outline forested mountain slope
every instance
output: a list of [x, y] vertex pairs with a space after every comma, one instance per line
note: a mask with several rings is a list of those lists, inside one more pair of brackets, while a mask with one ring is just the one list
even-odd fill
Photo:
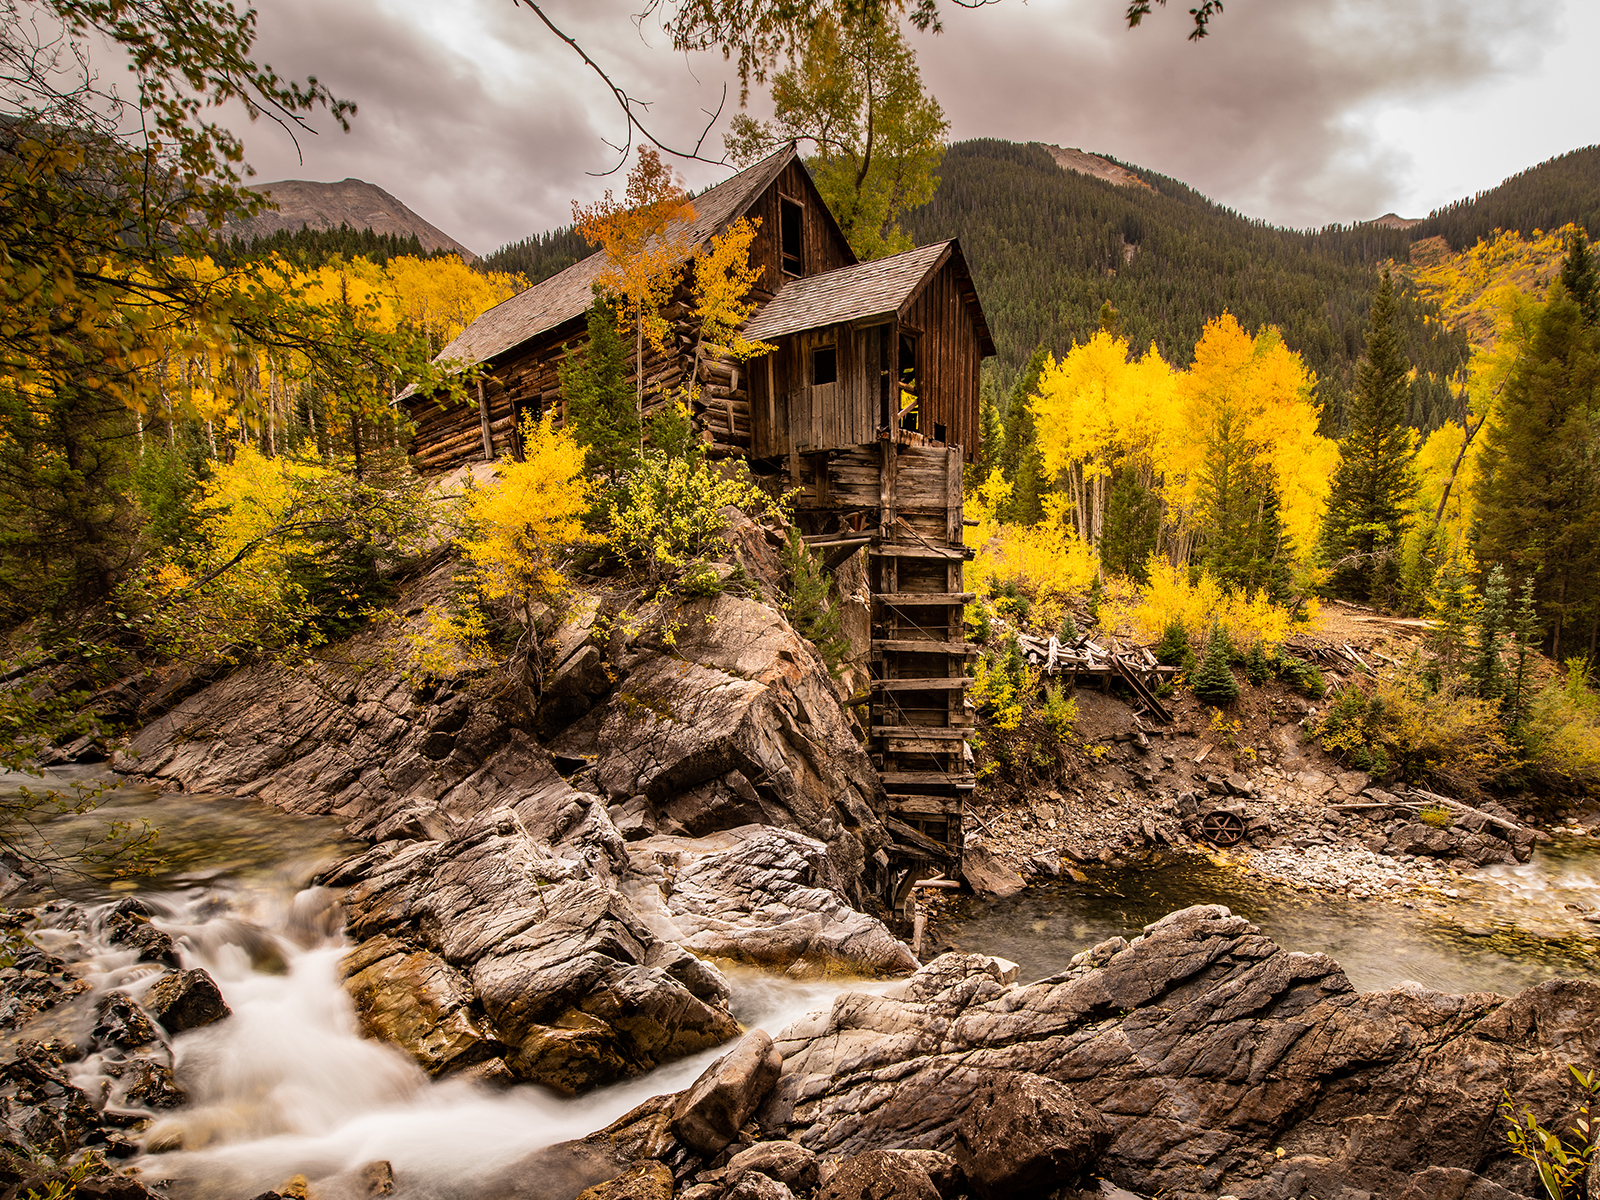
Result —
[[1600, 146], [1589, 146], [1551, 159], [1507, 179], [1497, 187], [1439, 209], [1412, 231], [1416, 239], [1443, 236], [1454, 250], [1462, 250], [1502, 229], [1530, 234], [1535, 230], [1551, 231], [1570, 222], [1583, 226], [1592, 241], [1600, 232]]
[[[1229, 310], [1249, 329], [1274, 324], [1322, 380], [1321, 398], [1330, 410], [1326, 432], [1336, 432], [1345, 388], [1362, 348], [1362, 332], [1378, 270], [1388, 260], [1406, 261], [1413, 242], [1443, 235], [1458, 249], [1499, 228], [1529, 233], [1574, 221], [1600, 232], [1600, 147], [1555, 158], [1407, 229], [1372, 222], [1313, 231], [1285, 230], [1249, 219], [1210, 201], [1180, 181], [1121, 163], [1152, 189], [1122, 187], [1061, 168], [1047, 146], [982, 139], [952, 145], [941, 168], [941, 184], [931, 204], [906, 215], [905, 224], [920, 243], [959, 235], [971, 264], [999, 347], [1002, 375], [1009, 380], [1039, 344], [1060, 353], [1095, 331], [1103, 301], [1116, 307], [1132, 345], [1154, 344], [1171, 363], [1186, 365], [1206, 322]], [[1408, 355], [1420, 373], [1411, 398], [1411, 421], [1426, 431], [1454, 409], [1446, 382], [1465, 362], [1468, 341], [1458, 330], [1423, 319], [1438, 314], [1433, 305], [1403, 292], [1399, 316]]]
[[[1273, 324], [1324, 382], [1324, 400], [1337, 407], [1337, 394], [1361, 352], [1363, 323], [1380, 264], [1407, 256], [1410, 232], [1368, 224], [1313, 232], [1282, 230], [1216, 205], [1179, 181], [1123, 164], [1154, 190], [1127, 188], [1061, 169], [1045, 147], [984, 139], [952, 145], [943, 162], [940, 187], [931, 204], [907, 215], [906, 224], [920, 243], [958, 235], [971, 262], [1006, 374], [1017, 371], [1037, 344], [1061, 352], [1094, 332], [1103, 301], [1116, 307], [1132, 345], [1155, 345], [1168, 361], [1185, 366], [1207, 322], [1228, 310], [1248, 329]], [[1436, 382], [1419, 384], [1413, 415], [1420, 425], [1434, 424], [1444, 380], [1465, 361], [1466, 342], [1439, 326], [1425, 326], [1414, 302], [1404, 316], [1409, 351], [1418, 368]]]

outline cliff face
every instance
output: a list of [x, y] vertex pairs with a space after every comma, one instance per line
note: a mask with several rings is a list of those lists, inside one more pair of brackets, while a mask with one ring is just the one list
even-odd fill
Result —
[[346, 962], [350, 988], [370, 1032], [405, 1045], [429, 1070], [526, 1079], [574, 1092], [733, 1037], [726, 982], [697, 952], [794, 971], [903, 972], [917, 963], [882, 924], [857, 910], [886, 866], [882, 790], [823, 663], [774, 606], [734, 593], [622, 615], [619, 598], [600, 590], [577, 594], [550, 638], [543, 694], [530, 712], [503, 703], [496, 678], [413, 680], [404, 671], [407, 639], [421, 630], [423, 609], [447, 594], [455, 564], [446, 563], [409, 587], [396, 612], [307, 667], [246, 667], [194, 694], [140, 731], [115, 765], [181, 788], [248, 795], [294, 812], [337, 816], [372, 849], [326, 876], [347, 892], [347, 929], [359, 943]]
[[253, 186], [250, 190], [267, 194], [278, 208], [251, 219], [230, 224], [223, 232], [249, 240], [282, 231], [295, 232], [306, 226], [313, 229], [336, 229], [342, 224], [383, 234], [417, 237], [425, 251], [453, 250], [470, 262], [478, 256], [432, 224], [383, 189], [359, 179], [349, 178], [338, 182], [287, 180]]

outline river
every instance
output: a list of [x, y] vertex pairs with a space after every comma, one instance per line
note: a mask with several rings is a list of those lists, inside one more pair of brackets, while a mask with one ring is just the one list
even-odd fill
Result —
[[[399, 1050], [362, 1038], [337, 968], [345, 946], [335, 893], [307, 885], [317, 870], [354, 849], [334, 821], [291, 816], [250, 801], [122, 787], [95, 814], [60, 818], [54, 832], [94, 838], [109, 820], [149, 819], [161, 829], [162, 868], [139, 881], [91, 875], [61, 881], [61, 890], [84, 905], [105, 905], [134, 890], [179, 944], [185, 966], [202, 966], [219, 982], [233, 1018], [174, 1038], [177, 1078], [192, 1099], [188, 1107], [155, 1116], [136, 1164], [146, 1181], [170, 1180], [175, 1198], [245, 1200], [300, 1173], [315, 1181], [385, 1159], [394, 1167], [398, 1198], [441, 1200], [510, 1194], [520, 1159], [545, 1145], [593, 1132], [652, 1095], [682, 1088], [717, 1054], [715, 1050], [573, 1100], [530, 1086], [496, 1089], [464, 1081], [432, 1081]], [[1596, 976], [1583, 926], [1566, 906], [1600, 901], [1600, 854], [1586, 846], [1559, 844], [1524, 868], [1494, 868], [1481, 882], [1494, 899], [1447, 908], [1327, 899], [1253, 884], [1248, 877], [1194, 858], [1093, 873], [1087, 883], [1049, 884], [996, 904], [965, 898], [939, 930], [950, 946], [1014, 959], [1026, 980], [1056, 973], [1079, 951], [1114, 934], [1130, 935], [1167, 912], [1194, 903], [1226, 903], [1290, 949], [1325, 951], [1340, 961], [1357, 988], [1379, 988], [1411, 980], [1444, 990], [1513, 991], [1554, 974]], [[733, 1007], [742, 1023], [774, 1032], [848, 988], [886, 986], [846, 980], [803, 983], [723, 964], [734, 988]], [[92, 931], [62, 928], [35, 935], [49, 951], [70, 959], [97, 993], [115, 987], [139, 996], [159, 970], [97, 940]], [[1551, 923], [1541, 934], [1528, 933], [1511, 918], [1518, 903]], [[77, 1067], [80, 1085], [95, 1086], [99, 1061], [91, 1056]]]

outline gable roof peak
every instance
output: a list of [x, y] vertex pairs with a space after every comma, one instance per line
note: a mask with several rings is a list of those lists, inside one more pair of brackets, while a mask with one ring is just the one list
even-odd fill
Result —
[[[593, 286], [605, 266], [604, 252], [598, 251], [484, 312], [442, 350], [435, 361], [453, 360], [465, 366], [483, 363], [586, 312], [593, 302]], [[799, 154], [793, 141], [692, 199], [696, 215], [687, 232], [686, 243], [696, 250], [747, 210], [754, 201]]]

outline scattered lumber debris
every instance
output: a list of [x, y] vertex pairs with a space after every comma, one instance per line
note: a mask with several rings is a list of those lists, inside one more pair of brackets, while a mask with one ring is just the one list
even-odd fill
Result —
[[1025, 661], [1050, 676], [1098, 677], [1107, 688], [1112, 679], [1121, 679], [1136, 696], [1137, 706], [1164, 724], [1171, 724], [1173, 717], [1156, 695], [1159, 689], [1178, 669], [1160, 664], [1148, 648], [1135, 645], [1123, 649], [1114, 637], [1109, 639], [1109, 646], [1103, 645], [1088, 634], [1063, 642], [1052, 636], [1048, 640], [1023, 633], [1018, 639]]

